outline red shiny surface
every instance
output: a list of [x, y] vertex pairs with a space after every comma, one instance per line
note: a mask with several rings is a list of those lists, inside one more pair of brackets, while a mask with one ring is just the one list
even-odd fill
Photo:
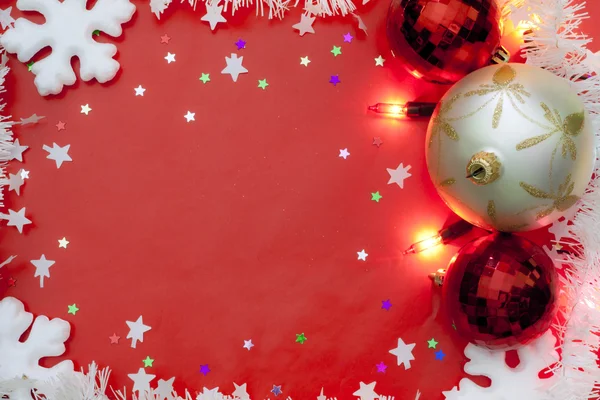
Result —
[[543, 249], [526, 239], [512, 235], [497, 233], [476, 240], [464, 246], [450, 262], [444, 283], [443, 296], [446, 308], [460, 335], [477, 344], [493, 349], [511, 349], [527, 343], [539, 336], [549, 328], [557, 310], [556, 303], [558, 291], [558, 277], [552, 261]]
[[469, 73], [488, 64], [492, 56], [500, 43], [499, 11], [494, 0], [392, 0], [387, 19], [387, 34], [393, 54], [403, 60], [408, 71], [416, 77], [439, 83], [454, 83]]

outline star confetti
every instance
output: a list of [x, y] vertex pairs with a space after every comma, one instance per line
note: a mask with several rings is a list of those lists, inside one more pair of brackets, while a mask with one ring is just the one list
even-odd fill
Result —
[[29, 117], [25, 118], [20, 118], [20, 123], [21, 125], [36, 124], [42, 119], [46, 117], [42, 116], [39, 116], [35, 113]]
[[174, 377], [173, 377], [168, 380], [159, 379], [158, 384], [157, 382], [157, 387], [154, 391], [154, 395], [155, 393], [159, 399], [169, 399], [173, 398], [172, 394], [173, 390]]
[[29, 179], [29, 173], [30, 171], [23, 169], [20, 170], [20, 175], [23, 180], [28, 179]]
[[11, 27], [13, 23], [14, 24], [15, 20], [11, 17], [12, 6], [5, 9], [0, 9], [0, 23], [2, 27], [2, 31], [9, 27]]
[[131, 347], [136, 348], [137, 340], [143, 343], [144, 339], [144, 333], [150, 331], [151, 327], [143, 324], [143, 318], [141, 315], [135, 322], [127, 321], [126, 322], [130, 330], [126, 338], [128, 339], [132, 339]]
[[310, 62], [311, 62], [308, 57], [309, 56], [307, 56], [299, 58], [301, 59], [300, 64], [306, 67], [307, 67]]
[[432, 339], [431, 339], [427, 341], [428, 345], [428, 348], [432, 348], [435, 349], [438, 343], [433, 337]]
[[220, 0], [216, 0], [218, 1], [206, 2], [206, 9], [207, 13], [201, 18], [201, 21], [209, 22], [210, 28], [214, 31], [218, 23], [224, 23], [228, 21], [222, 16], [222, 12], [223, 6], [219, 4]]
[[239, 75], [244, 73], [248, 73], [248, 71], [242, 64], [243, 60], [243, 56], [238, 58], [238, 55], [234, 53], [231, 53], [231, 57], [225, 57], [226, 63], [226, 67], [220, 72], [223, 74], [230, 74], [233, 81], [236, 82]]
[[382, 306], [381, 308], [386, 310], [389, 311], [392, 306], [391, 302], [388, 298], [387, 300], [382, 301]]
[[246, 43], [246, 41], [245, 41], [240, 38], [235, 44], [236, 45], [238, 50], [245, 49]]
[[258, 87], [264, 90], [265, 90], [267, 86], [269, 86], [266, 79], [261, 79], [263, 80], [258, 80]]
[[26, 208], [24, 207], [17, 212], [13, 211], [14, 210], [9, 209], [9, 215], [4, 214], [0, 214], [0, 218], [8, 220], [7, 226], [15, 226], [20, 233], [22, 233], [24, 224], [25, 225], [31, 224], [32, 221], [25, 217]]
[[205, 85], [208, 82], [210, 82], [210, 75], [207, 73], [202, 73], [200, 78], [198, 79], [201, 80]]
[[385, 373], [387, 368], [387, 366], [383, 361], [377, 364], [376, 363], [377, 372], [380, 373]]
[[377, 191], [378, 192], [371, 193], [371, 200], [376, 202], [378, 203], [383, 196]]
[[276, 397], [282, 393], [281, 385], [273, 385], [273, 389], [271, 391]]
[[30, 147], [21, 145], [20, 144], [19, 138], [15, 139], [13, 143], [14, 147], [10, 150], [10, 160], [17, 160], [21, 162], [23, 161], [22, 155], [24, 151], [25, 151]]
[[70, 148], [70, 144], [66, 145], [62, 147], [59, 146], [55, 143], [53, 143], [53, 148], [43, 144], [42, 148], [49, 153], [46, 158], [50, 159], [55, 161], [57, 168], [60, 168], [63, 162], [71, 162], [72, 158], [67, 154]]
[[359, 252], [357, 252], [358, 258], [358, 260], [366, 261], [366, 257], [369, 255], [365, 252], [365, 249], [363, 249]]
[[136, 88], [134, 88], [135, 94], [135, 96], [141, 96], [143, 97], [146, 90], [146, 89], [140, 85]]
[[335, 57], [342, 54], [341, 47], [337, 46], [334, 45], [332, 50], [330, 51], [334, 56]]
[[395, 169], [387, 168], [387, 172], [389, 173], [390, 177], [388, 184], [397, 183], [400, 188], [404, 188], [404, 180], [412, 176], [408, 171], [412, 168], [408, 164], [405, 168], [402, 163]]
[[244, 340], [244, 343], [243, 347], [250, 351], [253, 346], [254, 348], [254, 344], [252, 343], [252, 339], [248, 340]]
[[201, 373], [205, 376], [211, 371], [208, 365], [208, 364], [204, 365], [201, 365], [200, 368], [200, 373]]
[[110, 342], [110, 344], [118, 344], [120, 339], [120, 337], [115, 334], [114, 332], [112, 336], [109, 336]]
[[187, 111], [187, 113], [184, 117], [188, 123], [192, 121], [195, 121], [195, 113], [193, 113], [189, 111]]
[[397, 362], [398, 366], [403, 364], [406, 370], [411, 368], [410, 361], [415, 359], [413, 355], [412, 356], [412, 351], [415, 347], [415, 343], [409, 344], [405, 344], [403, 340], [399, 337], [397, 347], [389, 351], [389, 352], [397, 357]]
[[371, 143], [379, 148], [383, 143], [382, 139], [379, 137], [374, 137], [373, 139], [373, 143]]
[[161, 41], [160, 43], [163, 44], [169, 44], [169, 42], [171, 38], [166, 34], [165, 34], [160, 37]]
[[167, 62], [169, 64], [176, 61], [175, 59], [176, 55], [177, 54], [173, 54], [169, 52], [168, 51], [167, 56], [164, 57], [164, 58]]
[[375, 61], [375, 65], [383, 67], [384, 65], [385, 60], [380, 54], [378, 57], [374, 59]]
[[17, 280], [11, 277], [8, 280], [8, 287], [16, 287], [16, 284]]
[[297, 30], [299, 31], [299, 35], [302, 36], [307, 33], [311, 33], [314, 34], [315, 32], [312, 26], [315, 20], [315, 17], [309, 17], [308, 15], [302, 14], [300, 22], [292, 26], [292, 28]]
[[74, 305], [68, 305], [68, 314], [76, 315], [76, 314], [79, 310], [79, 308], [75, 305], [77, 304], [72, 304]]
[[144, 367], [153, 367], [153, 365], [154, 359], [151, 359], [148, 355], [142, 362], [144, 363]]
[[353, 37], [350, 33], [349, 31], [348, 33], [347, 33], [343, 35], [344, 39], [344, 42], [351, 43], [353, 38]]
[[300, 334], [296, 334], [296, 343], [304, 344], [304, 343], [307, 339], [303, 332]]
[[376, 383], [377, 382], [373, 382], [369, 384], [366, 384], [362, 382], [360, 382], [360, 389], [353, 393], [353, 396], [357, 397], [361, 400], [374, 400], [379, 399], [379, 396], [374, 390]]
[[338, 75], [332, 75], [330, 79], [329, 83], [333, 84], [335, 86], [341, 82]]
[[21, 175], [20, 171], [16, 174], [8, 173], [9, 177], [8, 181], [9, 187], [9, 191], [15, 191], [20, 197], [20, 189], [23, 184], [24, 184], [24, 180]]
[[435, 359], [438, 360], [442, 361], [444, 359], [445, 355], [442, 350], [441, 350], [434, 352], [435, 356]]
[[344, 148], [339, 150], [339, 156], [337, 157], [340, 157], [344, 159], [347, 159], [348, 156], [350, 156], [350, 153], [347, 148]]
[[40, 277], [40, 288], [44, 288], [44, 277], [50, 278], [49, 270], [56, 262], [52, 260], [47, 260], [43, 253], [40, 258], [36, 260], [30, 260], [31, 264], [33, 264], [36, 270], [34, 277]]
[[88, 113], [92, 111], [92, 110], [89, 106], [89, 104], [86, 104], [81, 106], [81, 113], [86, 115], [86, 116], [90, 114]]
[[146, 392], [150, 393], [150, 383], [155, 377], [155, 375], [149, 374], [146, 373], [144, 368], [140, 368], [137, 374], [128, 374], [128, 376], [134, 383], [132, 391], [138, 391], [140, 395]]
[[66, 123], [61, 121], [59, 121], [55, 126], [57, 127], [57, 131], [66, 130], [66, 126], [65, 128]]
[[249, 394], [247, 392], [247, 384], [245, 383], [241, 385], [237, 385], [237, 383], [233, 382], [235, 389], [233, 393], [232, 392], [232, 396], [234, 399], [245, 400], [250, 400]]

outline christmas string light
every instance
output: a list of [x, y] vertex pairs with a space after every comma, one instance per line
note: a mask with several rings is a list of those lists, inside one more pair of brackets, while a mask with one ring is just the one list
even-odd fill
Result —
[[385, 114], [394, 117], [430, 117], [433, 113], [437, 103], [421, 102], [408, 102], [404, 104], [382, 103], [378, 103], [368, 107], [368, 110], [381, 114]]
[[437, 246], [441, 244], [445, 244], [470, 231], [473, 226], [464, 220], [460, 220], [439, 231], [437, 235], [427, 238], [413, 244], [403, 252], [404, 255], [411, 254], [416, 254]]

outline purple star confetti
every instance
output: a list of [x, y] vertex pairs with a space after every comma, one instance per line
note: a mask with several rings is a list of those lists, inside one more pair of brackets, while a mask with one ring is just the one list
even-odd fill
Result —
[[338, 75], [332, 75], [330, 80], [329, 83], [332, 83], [335, 87], [338, 83], [342, 83], [341, 82]]
[[442, 350], [441, 350], [434, 352], [435, 356], [435, 359], [438, 360], [442, 361], [446, 355], [444, 354]]
[[381, 362], [377, 364], [376, 363], [377, 372], [380, 373], [385, 373], [387, 368], [387, 365], [383, 363], [385, 362]]
[[281, 385], [278, 386], [274, 385], [273, 384], [273, 389], [271, 391], [276, 397], [282, 393]]
[[205, 376], [211, 371], [208, 365], [208, 364], [204, 365], [201, 365], [200, 368], [200, 373], [201, 373]]
[[245, 41], [240, 38], [235, 44], [236, 45], [238, 50], [245, 49], [246, 43], [246, 41]]
[[344, 40], [344, 42], [351, 43], [353, 39], [353, 37], [349, 32], [344, 35], [343, 34]]
[[389, 311], [392, 306], [392, 304], [390, 300], [388, 299], [383, 301], [382, 302], [382, 307], [380, 308], [387, 310], [385, 311]]

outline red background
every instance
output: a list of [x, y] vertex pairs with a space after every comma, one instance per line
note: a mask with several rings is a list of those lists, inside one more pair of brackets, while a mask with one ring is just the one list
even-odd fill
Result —
[[[3, 269], [0, 290], [21, 299], [34, 314], [63, 318], [72, 324], [66, 356], [82, 367], [93, 360], [113, 368], [112, 386], [130, 385], [126, 374], [136, 373], [146, 355], [156, 360], [147, 371], [163, 379], [175, 376], [177, 389], [219, 386], [227, 394], [233, 390], [232, 382], [247, 382], [252, 398], [265, 399], [273, 385], [282, 385], [283, 394], [300, 400], [316, 397], [323, 386], [326, 395], [346, 399], [364, 382], [377, 381], [376, 392], [412, 400], [419, 388], [423, 399], [440, 399], [462, 376], [464, 342], [437, 312], [439, 297], [426, 275], [445, 266], [460, 244], [483, 233], [476, 231], [452, 245], [417, 256], [401, 256], [402, 249], [456, 219], [438, 198], [424, 168], [424, 138], [427, 121], [393, 120], [365, 113], [367, 105], [378, 102], [416, 100], [437, 101], [447, 88], [416, 81], [393, 60], [384, 36], [386, 1], [369, 3], [359, 10], [370, 31], [368, 36], [358, 30], [353, 17], [315, 21], [316, 34], [300, 37], [290, 26], [299, 20], [300, 10], [293, 10], [283, 22], [255, 18], [254, 11], [243, 11], [213, 32], [199, 19], [203, 14], [175, 4], [158, 22], [144, 1], [118, 40], [102, 36], [97, 40], [117, 43], [122, 70], [110, 84], [78, 83], [57, 96], [41, 98], [26, 67], [12, 57], [7, 85], [8, 112], [18, 118], [36, 113], [48, 117], [35, 126], [15, 127], [15, 135], [27, 149], [23, 165], [15, 161], [7, 167], [13, 174], [22, 167], [31, 171], [19, 198], [11, 191], [5, 202], [13, 211], [25, 206], [32, 222], [21, 235], [12, 227], [1, 229], [2, 257], [18, 253], [18, 258]], [[398, 368], [390, 351], [400, 338], [416, 345], [411, 369]], [[125, 320], [135, 321], [140, 314], [152, 329], [135, 350], [130, 347]], [[235, 83], [221, 72], [230, 53], [241, 55], [249, 71]], [[42, 290], [29, 261], [43, 254], [56, 261]], [[57, 169], [41, 146], [70, 144], [72, 161]], [[396, 168], [400, 162], [413, 166], [403, 189], [388, 183], [386, 168]], [[447, 358], [438, 362], [425, 340], [435, 337]], [[545, 230], [528, 235], [542, 245], [551, 238]], [[382, 361], [389, 365], [386, 374], [378, 374], [374, 365]], [[381, 54], [387, 60], [384, 68], [376, 67], [373, 58]], [[196, 113], [196, 121], [188, 124], [182, 116], [189, 110]], [[369, 255], [366, 262], [358, 261], [355, 253], [364, 248]], [[76, 303], [80, 310], [76, 316], [67, 314], [67, 305]], [[147, 89], [144, 97], [135, 97], [133, 88], [141, 85]], [[304, 332], [308, 339], [304, 346], [295, 342], [296, 334]], [[205, 377], [198, 372], [200, 364], [208, 364], [212, 371]], [[163, 58], [168, 51], [176, 54], [176, 63], [168, 64]], [[204, 86], [198, 79], [201, 73], [210, 73], [211, 82]], [[327, 80], [338, 73], [342, 83], [334, 88]], [[67, 249], [58, 248], [57, 240], [65, 236], [70, 242]], [[330, 52], [333, 45], [342, 46], [342, 55], [334, 58]], [[257, 87], [257, 80], [266, 78], [270, 86], [264, 91]], [[233, 43], [242, 37], [248, 44], [239, 52]], [[592, 15], [600, 15], [600, 5], [587, 3]], [[108, 335], [121, 335], [121, 343], [111, 346]], [[384, 196], [378, 204], [369, 199], [375, 190]], [[352, 153], [346, 161], [337, 155], [343, 147]], [[385, 142], [379, 149], [370, 143], [376, 135]], [[256, 345], [250, 352], [241, 346], [248, 338]], [[391, 299], [391, 311], [381, 310], [381, 301]], [[352, 43], [342, 43], [346, 31], [356, 37]], [[89, 117], [80, 113], [80, 105], [91, 105]], [[59, 133], [54, 126], [61, 119], [68, 129]], [[308, 68], [299, 64], [301, 55], [311, 58]], [[172, 38], [168, 46], [159, 42], [165, 32]], [[7, 288], [7, 278], [17, 278], [17, 287]], [[600, 30], [590, 24], [587, 33], [593, 35]]]

